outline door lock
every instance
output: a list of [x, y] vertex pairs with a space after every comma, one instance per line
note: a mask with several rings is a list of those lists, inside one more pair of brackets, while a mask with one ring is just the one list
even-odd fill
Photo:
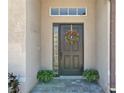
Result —
[[61, 51], [59, 52], [60, 60], [62, 59], [62, 52]]

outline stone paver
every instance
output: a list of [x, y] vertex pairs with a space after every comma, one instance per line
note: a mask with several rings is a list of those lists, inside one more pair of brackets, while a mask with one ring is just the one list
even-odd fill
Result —
[[32, 93], [104, 93], [104, 92], [101, 87], [97, 84], [93, 83], [89, 83], [84, 80], [78, 79], [72, 79], [74, 80], [70, 79], [55, 79], [51, 81], [50, 82], [45, 84], [46, 83], [43, 83], [39, 82], [34, 88], [31, 92]]

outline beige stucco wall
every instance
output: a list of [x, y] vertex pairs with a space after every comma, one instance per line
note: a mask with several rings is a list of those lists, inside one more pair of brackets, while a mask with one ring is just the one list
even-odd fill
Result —
[[40, 4], [41, 6], [40, 0], [27, 0], [27, 5], [26, 3], [27, 7], [26, 16], [27, 18], [26, 23], [27, 21], [26, 26], [27, 24], [26, 28], [27, 26], [26, 33], [26, 93], [30, 93], [29, 92], [34, 86], [37, 82], [37, 77], [36, 79], [37, 73], [40, 69], [41, 65], [40, 66], [41, 62], [41, 53], [40, 49], [41, 41], [40, 37], [41, 33], [40, 35], [41, 29], [40, 31], [41, 24], [40, 26], [41, 22], [41, 13], [40, 9], [41, 11]]
[[36, 75], [37, 71], [40, 69], [41, 59], [40, 45], [41, 41], [40, 36], [40, 30], [41, 24], [40, 26], [41, 20], [40, 22], [41, 15], [40, 0], [9, 0], [9, 30], [8, 34], [9, 38], [9, 47], [8, 45], [9, 50], [8, 53], [9, 53], [8, 57], [9, 55], [8, 61], [9, 59], [8, 66], [8, 72], [13, 72], [13, 73], [18, 75], [21, 83], [20, 88], [21, 93], [28, 93], [37, 82]]
[[[84, 65], [85, 69], [88, 68], [95, 68], [95, 12], [96, 0], [41, 0], [41, 65], [42, 69], [52, 69], [52, 59], [53, 49], [52, 47], [53, 43], [52, 39], [53, 35], [52, 26], [53, 23], [84, 23]], [[49, 15], [49, 8], [51, 7], [86, 7], [88, 11], [87, 16], [73, 17], [64, 17], [60, 16], [56, 17], [55, 16], [53, 17]]]
[[109, 38], [110, 34], [110, 20], [109, 22], [110, 18], [110, 7], [109, 2], [110, 4], [109, 0], [97, 0], [96, 13], [96, 63], [97, 61], [96, 65], [96, 69], [99, 71], [100, 75], [100, 79], [99, 82], [101, 86], [102, 86], [106, 93], [109, 93], [109, 76], [110, 78], [109, 71], [110, 71], [109, 66], [109, 61], [110, 63], [109, 57], [110, 59], [109, 55], [109, 51], [110, 37]]
[[25, 68], [26, 70], [25, 57], [25, 43], [26, 27], [26, 4], [25, 0], [9, 0], [9, 8], [8, 6], [9, 11], [9, 15], [8, 30], [8, 58], [9, 62], [8, 63], [8, 72], [12, 72], [18, 76], [19, 76], [21, 84], [20, 86], [22, 86], [19, 88], [24, 89], [20, 91], [23, 92], [24, 92], [25, 85], [24, 81], [25, 81], [23, 77], [27, 76], [26, 75]]

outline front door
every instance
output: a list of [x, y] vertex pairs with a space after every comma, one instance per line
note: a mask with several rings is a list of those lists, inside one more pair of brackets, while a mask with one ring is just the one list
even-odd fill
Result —
[[81, 75], [83, 70], [83, 24], [63, 24], [59, 25], [60, 29], [59, 27], [60, 30], [59, 32], [60, 40], [59, 38], [60, 43], [59, 46], [60, 44], [59, 49], [59, 55], [60, 71], [60, 75]]

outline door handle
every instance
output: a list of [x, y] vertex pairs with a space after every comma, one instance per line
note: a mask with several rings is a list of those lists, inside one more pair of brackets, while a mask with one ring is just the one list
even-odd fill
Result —
[[61, 51], [59, 52], [60, 60], [62, 59], [62, 52]]

